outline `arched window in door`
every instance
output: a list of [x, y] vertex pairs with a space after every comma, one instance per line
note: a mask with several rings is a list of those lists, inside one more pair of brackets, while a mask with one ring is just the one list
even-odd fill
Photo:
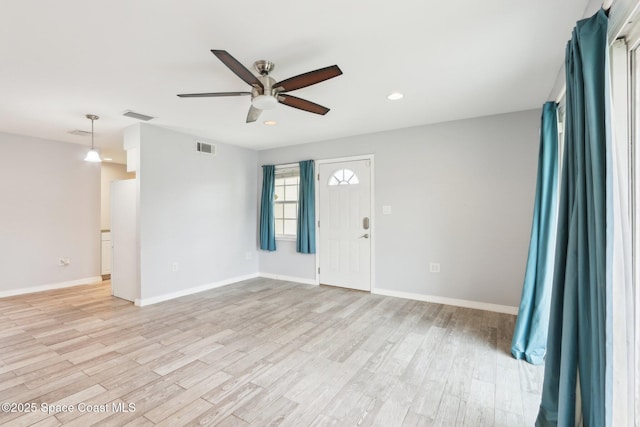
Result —
[[333, 173], [329, 180], [328, 184], [329, 186], [342, 185], [349, 185], [358, 184], [359, 182], [357, 175], [353, 171], [349, 169], [340, 169]]

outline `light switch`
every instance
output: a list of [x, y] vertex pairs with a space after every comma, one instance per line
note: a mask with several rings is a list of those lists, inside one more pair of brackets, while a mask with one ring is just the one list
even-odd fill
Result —
[[392, 207], [389, 205], [384, 205], [386, 206], [382, 206], [382, 211], [383, 215], [390, 215], [392, 212]]

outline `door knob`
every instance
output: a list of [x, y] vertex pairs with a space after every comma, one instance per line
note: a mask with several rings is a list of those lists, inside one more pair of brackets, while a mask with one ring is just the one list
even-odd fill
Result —
[[361, 237], [360, 235], [360, 238], [367, 238], [367, 239], [369, 238], [369, 234], [367, 233], [365, 235], [364, 233]]

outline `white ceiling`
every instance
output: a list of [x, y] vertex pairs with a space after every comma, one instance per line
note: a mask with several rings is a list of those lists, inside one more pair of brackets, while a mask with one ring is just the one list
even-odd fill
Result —
[[[18, 0], [3, 3], [0, 15], [0, 131], [89, 145], [90, 138], [68, 134], [73, 129], [91, 130], [85, 114], [92, 113], [102, 117], [95, 124], [96, 143], [106, 155], [122, 161], [122, 130], [138, 121], [120, 115], [127, 109], [158, 117], [150, 123], [195, 134], [221, 142], [258, 149], [317, 141], [352, 135], [540, 107], [549, 94], [563, 60], [565, 44], [576, 21], [582, 17], [588, 0], [463, 0], [451, 1], [413, 0], [327, 0], [315, 3], [291, 0], [251, 1], [90, 0]], [[291, 93], [332, 109], [325, 117], [282, 106], [263, 113], [257, 123], [245, 124], [250, 97], [181, 99], [175, 94], [197, 92], [247, 91], [249, 87], [210, 53], [210, 49], [225, 49], [248, 68], [259, 58], [276, 63], [272, 76], [277, 80], [338, 63], [344, 75]], [[385, 98], [393, 90], [405, 93], [405, 99], [393, 102]], [[273, 128], [262, 124], [267, 118], [279, 121]]]

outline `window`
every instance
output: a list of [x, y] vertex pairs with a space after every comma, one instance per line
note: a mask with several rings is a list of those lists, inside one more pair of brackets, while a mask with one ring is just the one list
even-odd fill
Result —
[[[611, 352], [613, 374], [612, 401], [612, 425], [633, 425], [634, 410], [640, 409], [640, 398], [637, 380], [640, 363], [640, 294], [638, 288], [640, 277], [638, 273], [640, 241], [638, 185], [639, 181], [637, 144], [639, 135], [638, 128], [640, 121], [638, 116], [640, 96], [638, 90], [640, 71], [638, 64], [640, 57], [640, 28], [636, 17], [624, 20], [635, 25], [625, 28], [625, 37], [615, 40], [610, 49], [613, 135], [610, 151], [610, 172], [612, 179], [606, 191], [611, 189], [613, 202], [611, 232], [607, 231], [607, 240], [611, 240], [613, 251], [611, 264], [606, 267], [611, 270], [612, 283], [611, 300], [612, 333], [610, 338], [613, 345]], [[629, 393], [632, 388], [635, 393]]]
[[275, 176], [274, 201], [275, 233], [277, 238], [295, 238], [297, 231], [297, 224], [298, 202], [300, 175], [299, 166], [293, 167], [276, 167]]
[[359, 182], [357, 175], [353, 171], [349, 169], [340, 169], [333, 174], [329, 180], [328, 184], [329, 186], [342, 185], [349, 185], [358, 184]]
[[628, 315], [627, 321], [635, 339], [635, 346], [628, 352], [634, 355], [632, 362], [635, 366], [635, 372], [629, 369], [628, 375], [632, 378], [636, 378], [634, 402], [635, 413], [640, 413], [640, 386], [637, 379], [640, 372], [640, 252], [640, 150], [637, 146], [640, 142], [640, 24], [636, 23], [634, 27], [633, 49], [630, 53], [631, 71], [631, 123], [629, 123], [631, 137], [630, 168], [630, 192], [632, 243], [632, 288], [635, 295], [633, 303], [634, 313]]

